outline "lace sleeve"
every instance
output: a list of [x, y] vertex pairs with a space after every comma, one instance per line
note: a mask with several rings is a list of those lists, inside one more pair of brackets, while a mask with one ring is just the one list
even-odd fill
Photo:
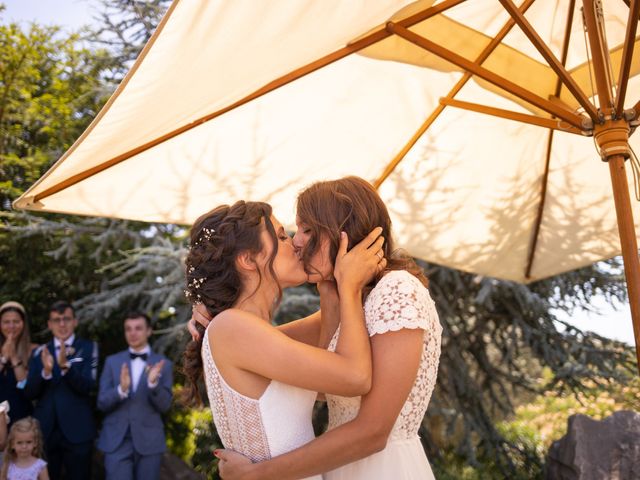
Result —
[[437, 320], [437, 315], [434, 303], [429, 294], [428, 290], [422, 285], [420, 281], [408, 272], [402, 270], [390, 272], [384, 276], [370, 293], [365, 303], [365, 314], [368, 331], [370, 336], [398, 330], [405, 328], [431, 330]]

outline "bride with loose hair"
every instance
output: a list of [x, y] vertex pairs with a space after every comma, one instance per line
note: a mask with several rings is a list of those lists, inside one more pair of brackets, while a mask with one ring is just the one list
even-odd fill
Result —
[[199, 327], [198, 339], [189, 344], [184, 355], [184, 372], [191, 386], [185, 390], [186, 398], [199, 399], [198, 383], [203, 375], [216, 428], [225, 447], [241, 453], [253, 461], [263, 461], [292, 450], [315, 438], [310, 417], [318, 391], [347, 396], [366, 394], [371, 384], [371, 355], [362, 306], [363, 289], [386, 264], [382, 252], [383, 239], [379, 227], [347, 252], [348, 237], [342, 233], [332, 276], [336, 281], [335, 288], [328, 282], [322, 287], [325, 294], [335, 301], [321, 314], [325, 317], [330, 314], [341, 319], [343, 334], [334, 351], [318, 348], [321, 320], [319, 314], [280, 328], [271, 325], [272, 315], [281, 298], [283, 288], [302, 284], [308, 278], [291, 240], [266, 203], [241, 201], [231, 205], [222, 205], [199, 218], [191, 229], [191, 244], [186, 261], [187, 296], [194, 305], [200, 305], [212, 319], [207, 328]]
[[[357, 177], [346, 177], [341, 179], [315, 183], [300, 193], [297, 202], [297, 231], [293, 240], [312, 282], [323, 282], [330, 278], [334, 262], [339, 254], [340, 231], [347, 232], [350, 244], [360, 241], [374, 226], [381, 226], [385, 241], [383, 252], [388, 264], [365, 289], [364, 313], [371, 344], [373, 368], [372, 386], [368, 393], [354, 398], [326, 391], [329, 413], [329, 429], [323, 435], [299, 448], [266, 461], [254, 463], [230, 450], [218, 452], [220, 473], [225, 480], [248, 479], [276, 480], [297, 479], [323, 472], [325, 480], [426, 480], [434, 478], [418, 435], [418, 431], [430, 400], [436, 381], [440, 352], [442, 330], [434, 304], [427, 289], [428, 283], [422, 271], [410, 257], [395, 249], [391, 231], [391, 221], [386, 207], [374, 188], [366, 181]], [[335, 316], [322, 315], [321, 345], [332, 352], [345, 338], [345, 324], [342, 315], [338, 326]], [[206, 324], [208, 319], [196, 309], [193, 320]], [[331, 304], [330, 300], [323, 301], [321, 289], [321, 310]]]

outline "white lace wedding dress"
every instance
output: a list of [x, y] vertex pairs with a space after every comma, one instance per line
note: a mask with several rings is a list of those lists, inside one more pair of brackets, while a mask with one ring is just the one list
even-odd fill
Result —
[[[318, 393], [272, 380], [259, 399], [253, 399], [239, 393], [229, 386], [219, 372], [213, 359], [208, 340], [208, 332], [205, 332], [201, 351], [207, 391], [216, 429], [225, 447], [245, 455], [256, 463], [287, 452], [299, 447], [315, 438], [311, 421], [313, 406]], [[311, 480], [322, 480], [322, 476], [316, 475]]]
[[[385, 275], [370, 293], [365, 302], [365, 316], [370, 337], [404, 329], [422, 329], [424, 333], [424, 345], [419, 369], [414, 385], [395, 423], [384, 450], [365, 458], [324, 474], [324, 480], [428, 480], [434, 477], [418, 435], [418, 431], [431, 397], [436, 381], [440, 353], [442, 328], [433, 302], [427, 289], [412, 275], [405, 271], [394, 271]], [[326, 394], [329, 411], [329, 430], [356, 418], [360, 405], [360, 397], [349, 398]], [[330, 351], [335, 350], [339, 333], [339, 327], [329, 346]]]

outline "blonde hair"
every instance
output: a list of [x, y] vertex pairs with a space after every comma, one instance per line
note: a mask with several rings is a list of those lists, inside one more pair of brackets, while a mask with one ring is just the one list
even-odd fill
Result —
[[2, 467], [0, 471], [0, 480], [7, 480], [8, 469], [11, 462], [15, 462], [17, 458], [13, 445], [17, 432], [22, 433], [33, 433], [34, 443], [33, 449], [31, 455], [37, 458], [43, 458], [43, 439], [38, 420], [32, 417], [26, 417], [15, 422], [12, 426], [9, 432], [3, 458]]

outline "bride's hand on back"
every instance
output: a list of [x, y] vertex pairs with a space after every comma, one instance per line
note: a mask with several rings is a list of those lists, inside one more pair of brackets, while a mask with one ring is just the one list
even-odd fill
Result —
[[340, 245], [335, 262], [334, 275], [340, 292], [345, 288], [360, 290], [366, 286], [379, 272], [383, 271], [386, 266], [386, 261], [383, 248], [385, 238], [381, 236], [382, 231], [382, 227], [376, 227], [371, 233], [349, 251], [347, 251], [348, 239], [346, 232], [341, 232]]
[[206, 329], [212, 318], [206, 308], [203, 304], [195, 304], [192, 309], [192, 316], [187, 325], [188, 330], [191, 336], [194, 341], [200, 341], [200, 333], [198, 332], [197, 325], [198, 324], [202, 325]]
[[215, 450], [214, 455], [219, 459], [218, 468], [219, 473], [222, 479], [227, 480], [241, 480], [251, 469], [253, 464], [250, 459], [237, 452], [230, 450], [223, 449], [219, 450]]

